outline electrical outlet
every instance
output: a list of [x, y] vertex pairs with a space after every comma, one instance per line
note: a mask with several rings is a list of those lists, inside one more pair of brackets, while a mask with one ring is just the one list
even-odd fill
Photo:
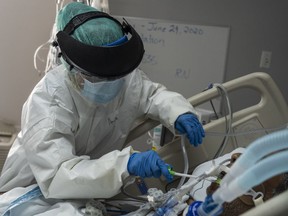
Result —
[[272, 52], [270, 51], [262, 51], [260, 62], [260, 68], [270, 68], [271, 62]]

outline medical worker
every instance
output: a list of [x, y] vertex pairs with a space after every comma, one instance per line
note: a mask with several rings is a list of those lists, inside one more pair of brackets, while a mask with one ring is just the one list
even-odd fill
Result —
[[[70, 203], [75, 203], [77, 199], [102, 198], [109, 198], [119, 193], [123, 180], [129, 176], [154, 177], [159, 178], [162, 174], [169, 182], [172, 178], [168, 171], [168, 166], [154, 151], [138, 152], [129, 147], [121, 149], [130, 131], [135, 125], [136, 120], [144, 117], [158, 120], [174, 133], [185, 133], [191, 144], [195, 146], [200, 145], [204, 136], [204, 131], [195, 114], [195, 110], [185, 98], [177, 93], [169, 91], [161, 84], [152, 82], [141, 70], [137, 68], [143, 58], [144, 50], [142, 41], [131, 25], [124, 20], [123, 24], [108, 15], [82, 3], [73, 2], [66, 5], [57, 16], [57, 27], [59, 31], [56, 36], [56, 41], [52, 44], [61, 51], [59, 55], [62, 64], [48, 72], [36, 86], [23, 106], [21, 126], [21, 130], [9, 153], [0, 178], [0, 192], [7, 192], [0, 196], [0, 212], [22, 195], [29, 194], [34, 197], [34, 209], [25, 215], [43, 211], [52, 212], [64, 203], [66, 212]], [[11, 215], [24, 211], [29, 211], [28, 203], [23, 210], [18, 206], [9, 209]], [[39, 203], [40, 209], [35, 208]], [[50, 205], [55, 207], [46, 207]]]

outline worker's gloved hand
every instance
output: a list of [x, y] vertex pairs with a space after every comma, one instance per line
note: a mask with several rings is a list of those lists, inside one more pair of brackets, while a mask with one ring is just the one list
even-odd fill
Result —
[[131, 175], [139, 176], [143, 178], [149, 177], [153, 177], [158, 178], [162, 175], [166, 178], [168, 182], [172, 180], [173, 178], [168, 169], [171, 166], [165, 163], [159, 156], [155, 151], [151, 150], [150, 151], [139, 153], [134, 153], [130, 156], [127, 167], [128, 171]]
[[175, 127], [179, 132], [181, 134], [186, 134], [187, 137], [190, 143], [196, 147], [200, 144], [202, 143], [202, 138], [205, 137], [205, 133], [201, 123], [200, 123], [198, 119], [195, 115], [190, 113], [185, 113], [187, 114], [183, 114], [178, 117], [175, 123]]

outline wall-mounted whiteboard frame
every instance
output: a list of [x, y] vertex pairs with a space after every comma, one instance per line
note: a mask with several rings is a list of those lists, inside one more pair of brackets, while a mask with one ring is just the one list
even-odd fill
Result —
[[[180, 92], [184, 97], [188, 98], [195, 94], [200, 92], [206, 88], [210, 83], [222, 83], [224, 79], [229, 40], [230, 28], [226, 26], [216, 26], [185, 24], [174, 21], [160, 20], [132, 17], [125, 17], [129, 24], [133, 26], [142, 38], [145, 50], [145, 54], [140, 67], [152, 80], [164, 84], [170, 90]], [[116, 16], [121, 22], [122, 16]]]

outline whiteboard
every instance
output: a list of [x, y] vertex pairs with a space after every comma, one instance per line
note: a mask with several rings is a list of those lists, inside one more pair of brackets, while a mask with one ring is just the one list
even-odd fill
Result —
[[[149, 78], [156, 82], [162, 83], [170, 90], [178, 92], [187, 98], [202, 91], [211, 83], [218, 83], [223, 82], [225, 70], [230, 27], [183, 24], [176, 22], [148, 19], [129, 17], [124, 18], [132, 25], [142, 38], [144, 44], [145, 52], [140, 68], [147, 74]], [[123, 18], [119, 16], [118, 19], [120, 20]]]

